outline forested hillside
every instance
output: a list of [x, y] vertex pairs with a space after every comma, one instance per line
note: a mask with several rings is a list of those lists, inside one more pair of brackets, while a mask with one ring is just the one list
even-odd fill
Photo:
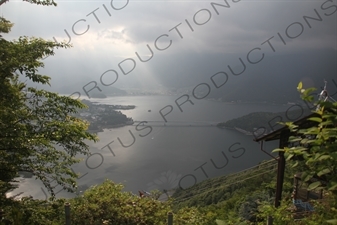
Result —
[[237, 127], [247, 131], [252, 132], [260, 128], [266, 129], [263, 133], [268, 133], [273, 130], [275, 130], [283, 126], [282, 124], [278, 124], [279, 121], [283, 121], [285, 122], [290, 120], [293, 118], [301, 118], [311, 113], [310, 109], [305, 108], [302, 110], [294, 110], [290, 111], [273, 113], [274, 112], [254, 112], [244, 116], [216, 124], [220, 128], [233, 128]]
[[[268, 202], [269, 204], [273, 204], [275, 192], [277, 168], [277, 161], [273, 159], [271, 160], [262, 162], [258, 165], [246, 170], [231, 175], [206, 180], [186, 190], [178, 190], [173, 196], [176, 210], [182, 207], [193, 207], [198, 206], [205, 212], [212, 212], [215, 220], [216, 219], [234, 223], [242, 222], [248, 220], [253, 222], [257, 221], [256, 215], [253, 214], [257, 212], [259, 206], [259, 202]], [[288, 166], [286, 171], [287, 177], [284, 184], [284, 196], [290, 197], [292, 190], [292, 175], [293, 171]]]

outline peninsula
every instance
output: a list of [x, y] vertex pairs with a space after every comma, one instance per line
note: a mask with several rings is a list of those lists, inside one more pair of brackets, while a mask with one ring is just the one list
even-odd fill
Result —
[[302, 116], [308, 115], [310, 112], [310, 110], [304, 110], [303, 112], [298, 110], [293, 110], [286, 113], [287, 112], [256, 112], [248, 114], [244, 116], [223, 122], [218, 123], [216, 127], [223, 129], [234, 129], [246, 135], [259, 135], [260, 129], [258, 129], [262, 127], [267, 130], [263, 130], [264, 133], [268, 133], [283, 126], [283, 125], [278, 123], [278, 121], [285, 121], [283, 122], [289, 121], [289, 118], [295, 118], [302, 114]]
[[96, 104], [88, 100], [82, 100], [82, 103], [86, 104], [89, 108], [79, 110], [77, 115], [78, 117], [87, 121], [90, 123], [88, 131], [94, 133], [101, 132], [105, 129], [121, 127], [127, 125], [131, 125], [134, 123], [132, 118], [128, 117], [120, 111], [116, 110], [131, 110], [136, 107], [133, 105], [118, 105]]

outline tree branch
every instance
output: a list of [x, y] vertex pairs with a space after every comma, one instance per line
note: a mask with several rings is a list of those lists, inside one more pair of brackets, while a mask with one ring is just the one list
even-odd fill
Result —
[[4, 3], [10, 0], [0, 0], [0, 6]]

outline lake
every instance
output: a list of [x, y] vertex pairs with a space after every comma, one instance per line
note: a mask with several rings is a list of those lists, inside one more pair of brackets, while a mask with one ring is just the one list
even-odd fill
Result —
[[[122, 97], [110, 97], [103, 99], [89, 99], [92, 101], [106, 104], [121, 105], [136, 105], [135, 109], [121, 111], [135, 121], [135, 125], [111, 129], [98, 133], [100, 141], [96, 143], [89, 143], [92, 155], [79, 164], [73, 167], [74, 171], [81, 174], [78, 184], [80, 193], [92, 185], [100, 184], [106, 179], [110, 179], [125, 186], [125, 190], [136, 193], [140, 190], [149, 191], [153, 189], [168, 190], [177, 187], [186, 188], [205, 179], [235, 172], [251, 167], [263, 160], [271, 158], [260, 150], [260, 145], [253, 141], [254, 137], [245, 135], [234, 130], [220, 129], [214, 126], [218, 123], [242, 116], [252, 112], [278, 112], [287, 110], [290, 105], [279, 105], [248, 103], [227, 103], [216, 101], [194, 99], [190, 102], [182, 98], [177, 101], [181, 109], [176, 104], [177, 96], [124, 96]], [[11, 194], [23, 192], [23, 195], [30, 195], [36, 198], [42, 199], [46, 198], [46, 191], [39, 182], [34, 179], [20, 178], [20, 187]], [[277, 142], [265, 144], [264, 148], [270, 151], [277, 147]], [[56, 197], [70, 197], [75, 195], [60, 191]], [[160, 114], [161, 109], [163, 115], [167, 114], [166, 122]], [[56, 191], [61, 190], [57, 186]]]

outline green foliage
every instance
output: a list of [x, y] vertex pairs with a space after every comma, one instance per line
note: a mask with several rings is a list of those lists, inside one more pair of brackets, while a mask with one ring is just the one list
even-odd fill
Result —
[[289, 199], [288, 201], [282, 201], [280, 206], [276, 208], [276, 207], [267, 202], [264, 202], [259, 208], [259, 212], [258, 216], [262, 221], [258, 224], [266, 224], [267, 219], [270, 215], [273, 219], [273, 223], [279, 225], [287, 225], [292, 223], [294, 219], [291, 212], [291, 209], [288, 207], [292, 205], [292, 203]]
[[[167, 224], [167, 214], [172, 211], [172, 204], [171, 200], [164, 202], [159, 201], [149, 197], [140, 197], [129, 192], [122, 191], [123, 187], [121, 184], [116, 184], [111, 181], [107, 180], [103, 184], [92, 187], [84, 192], [82, 196], [66, 200], [64, 199], [59, 199], [47, 202], [47, 201], [36, 200], [29, 198], [24, 198], [20, 201], [16, 201], [12, 200], [4, 209], [5, 213], [5, 221], [14, 224], [21, 224], [32, 225], [38, 225], [42, 224], [53, 225], [60, 225], [65, 223], [65, 214], [64, 205], [66, 201], [70, 204], [71, 225], [100, 225], [104, 224], [113, 225], [143, 225], [162, 225]], [[215, 219], [212, 213], [203, 213], [194, 207], [189, 208], [183, 208], [174, 213], [174, 225], [194, 224], [192, 225], [201, 224], [199, 225], [211, 224]]]
[[[290, 142], [295, 143], [301, 143], [295, 147], [288, 147], [283, 149], [289, 162], [294, 162], [293, 166], [302, 170], [302, 180], [307, 181], [311, 180], [314, 178], [319, 178], [319, 180], [310, 184], [309, 189], [322, 189], [328, 191], [332, 191], [336, 196], [337, 192], [337, 103], [319, 101], [315, 103], [317, 105], [317, 109], [313, 115], [308, 120], [313, 121], [315, 125], [305, 129], [299, 129], [298, 126], [291, 123], [287, 124], [294, 136], [290, 137]], [[301, 93], [303, 99], [309, 101], [313, 101], [311, 93], [314, 89], [302, 89], [301, 84], [299, 84], [298, 89]], [[304, 163], [301, 162], [303, 158]], [[299, 158], [295, 156], [301, 156]]]
[[151, 198], [155, 199], [153, 200], [158, 200], [163, 193], [161, 191], [157, 190], [151, 190], [150, 195], [151, 193]]
[[122, 192], [123, 186], [119, 184], [115, 184], [110, 181], [106, 181], [101, 185], [95, 186], [85, 192], [83, 196], [74, 199], [70, 202], [74, 213], [77, 217], [73, 216], [72, 219], [74, 224], [101, 224], [104, 220], [108, 224], [163, 224], [166, 218], [166, 214], [170, 211], [168, 203], [162, 203], [151, 198], [141, 198], [130, 193], [126, 192]]
[[[299, 83], [297, 90], [301, 93], [302, 99], [309, 102], [313, 102], [317, 107], [315, 112], [307, 119], [313, 123], [308, 128], [299, 128], [299, 126], [290, 122], [286, 123], [292, 135], [289, 139], [291, 147], [286, 147], [283, 149], [277, 149], [273, 151], [284, 151], [289, 164], [298, 171], [302, 173], [302, 181], [309, 183], [308, 190], [323, 190], [326, 194], [323, 202], [313, 202], [315, 208], [315, 212], [309, 214], [297, 224], [336, 224], [337, 190], [337, 103], [318, 101], [314, 102], [313, 96], [311, 94], [314, 88], [302, 89], [302, 83]], [[270, 206], [264, 206], [260, 211], [266, 213], [264, 216], [268, 215], [272, 215], [278, 224], [295, 224], [293, 216], [287, 208], [288, 202], [284, 202], [280, 208], [276, 209]]]
[[312, 200], [311, 203], [315, 210], [312, 212], [306, 212], [301, 214], [295, 212], [295, 208], [290, 200], [283, 200], [278, 208], [276, 208], [266, 202], [259, 207], [259, 212], [258, 217], [262, 220], [258, 224], [264, 225], [267, 221], [267, 216], [272, 216], [274, 224], [281, 225], [318, 225], [316, 224], [325, 225], [334, 224], [333, 221], [335, 220], [327, 220], [327, 218], [334, 218], [337, 212], [336, 208], [333, 206], [336, 206], [336, 200], [333, 196], [326, 195], [324, 201], [318, 201]]
[[[276, 174], [275, 169], [276, 160], [271, 160], [269, 161], [263, 162], [253, 168], [238, 173], [206, 180], [186, 190], [177, 190], [173, 196], [174, 198], [174, 206], [175, 210], [185, 207], [198, 207], [207, 215], [218, 220], [218, 223], [224, 222], [226, 224], [246, 224], [250, 221], [248, 219], [255, 220], [256, 210], [258, 206], [258, 202], [262, 201], [266, 199], [273, 200], [275, 189]], [[285, 191], [291, 193], [292, 189], [292, 179], [286, 180]], [[287, 174], [293, 174], [288, 171], [287, 169]]]
[[3, 207], [4, 213], [4, 218], [0, 224], [8, 224], [19, 225], [23, 224], [32, 225], [51, 225], [62, 224], [56, 221], [58, 220], [63, 222], [65, 221], [64, 214], [64, 206], [65, 201], [66, 200], [62, 199], [52, 202], [37, 200], [32, 199], [34, 198], [28, 197], [24, 197], [19, 201], [10, 199], [7, 203], [5, 207]]
[[[12, 23], [9, 23], [11, 22], [2, 17], [0, 17], [0, 33], [9, 33], [13, 25]], [[0, 36], [1, 38], [1, 34]]]
[[264, 192], [257, 192], [253, 194], [246, 196], [245, 200], [244, 201], [241, 205], [239, 209], [239, 213], [240, 217], [248, 221], [255, 222], [257, 221], [257, 219], [256, 215], [258, 211], [258, 207], [260, 206], [261, 202], [265, 202], [272, 203], [273, 201], [273, 199], [268, 193]]
[[[244, 196], [250, 192], [254, 192], [258, 190], [266, 190], [270, 195], [275, 190], [276, 162], [275, 160], [269, 160], [261, 163], [252, 168], [233, 174], [218, 177], [206, 180], [195, 185], [185, 190], [178, 189], [173, 196], [175, 203], [178, 208], [181, 206], [205, 206], [219, 203], [231, 199], [235, 193], [235, 195]], [[293, 182], [291, 177], [290, 180], [286, 180], [286, 190], [288, 191], [292, 189], [292, 184], [287, 182]]]
[[[199, 207], [205, 214], [211, 212], [213, 218], [217, 219], [217, 223], [232, 224], [255, 224], [264, 219], [259, 216], [261, 204], [271, 205], [274, 201], [276, 185], [276, 166], [277, 162], [274, 160], [263, 162], [254, 167], [238, 173], [206, 180], [186, 190], [179, 190], [173, 195], [174, 199], [174, 207], [176, 210], [182, 207]], [[293, 176], [297, 171], [288, 164], [285, 169], [285, 174], [283, 188], [283, 198], [290, 199], [293, 189]]]
[[[77, 154], [89, 155], [88, 145], [83, 140], [97, 140], [96, 136], [87, 132], [88, 124], [74, 116], [78, 109], [87, 107], [79, 101], [65, 96], [59, 96], [58, 94], [28, 86], [23, 80], [29, 79], [36, 83], [46, 84], [50, 85], [50, 77], [38, 73], [38, 69], [44, 66], [43, 57], [54, 55], [54, 48], [69, 48], [67, 44], [48, 41], [38, 38], [21, 37], [17, 40], [9, 41], [0, 36], [0, 158], [0, 208], [5, 199], [5, 193], [15, 188], [14, 181], [20, 171], [28, 172], [32, 174], [43, 183], [53, 197], [53, 187], [60, 184], [65, 190], [72, 191], [76, 190], [76, 181], [77, 175], [71, 170], [71, 166], [79, 161]], [[0, 18], [0, 33], [8, 33], [13, 25], [4, 18]], [[36, 4], [49, 5], [54, 4], [54, 1], [31, 1]]]

